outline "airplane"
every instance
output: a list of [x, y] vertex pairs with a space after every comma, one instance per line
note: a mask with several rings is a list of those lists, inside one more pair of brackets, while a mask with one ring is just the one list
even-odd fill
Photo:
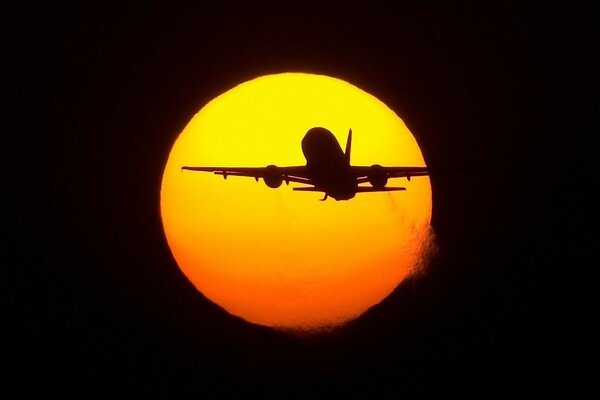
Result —
[[[302, 150], [306, 160], [306, 165], [281, 167], [274, 165], [269, 165], [265, 167], [223, 167], [181, 166], [182, 170], [209, 172], [220, 175], [225, 179], [229, 176], [251, 177], [258, 181], [261, 177], [269, 188], [279, 188], [285, 180], [287, 186], [291, 182], [302, 184], [310, 186], [293, 187], [293, 191], [318, 192], [324, 193], [323, 201], [330, 197], [337, 201], [353, 199], [357, 193], [400, 191], [406, 190], [406, 187], [386, 187], [389, 178], [405, 177], [409, 182], [412, 177], [429, 175], [430, 170], [426, 167], [408, 166], [397, 166], [387, 167], [376, 164], [369, 166], [353, 166], [350, 162], [352, 131], [350, 128], [344, 152], [335, 137], [328, 129], [321, 127], [313, 127], [307, 131], [301, 143]], [[371, 186], [360, 186], [368, 182]]]

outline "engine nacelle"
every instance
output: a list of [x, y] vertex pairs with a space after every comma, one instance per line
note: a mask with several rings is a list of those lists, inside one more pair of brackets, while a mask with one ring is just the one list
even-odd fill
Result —
[[368, 175], [368, 180], [372, 187], [380, 189], [385, 187], [388, 181], [388, 176], [384, 169], [381, 165], [376, 164], [371, 166]]
[[283, 175], [280, 170], [280, 168], [274, 165], [267, 165], [264, 177], [264, 181], [267, 186], [271, 188], [276, 188], [280, 187], [283, 181]]

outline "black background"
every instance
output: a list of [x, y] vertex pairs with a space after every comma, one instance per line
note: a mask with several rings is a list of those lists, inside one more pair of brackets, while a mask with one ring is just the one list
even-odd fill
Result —
[[[197, 396], [233, 394], [307, 398], [343, 394], [425, 397], [436, 394], [472, 394], [484, 397], [516, 397], [546, 394], [572, 395], [587, 384], [592, 306], [587, 274], [595, 258], [591, 164], [591, 135], [596, 133], [592, 100], [595, 72], [593, 40], [598, 9], [586, 3], [540, 7], [509, 2], [436, 6], [398, 5], [350, 1], [342, 3], [266, 2], [196, 4], [192, 7], [150, 2], [143, 6], [74, 5], [23, 5], [5, 10], [8, 70], [5, 80], [4, 191], [5, 252], [4, 275], [6, 390], [16, 394], [85, 393], [190, 395]], [[342, 78], [377, 96], [400, 115], [417, 138], [428, 166], [481, 165], [481, 171], [432, 178], [434, 208], [433, 223], [440, 249], [423, 276], [405, 281], [392, 295], [343, 330], [324, 335], [298, 337], [253, 325], [231, 316], [201, 296], [179, 271], [165, 242], [159, 215], [159, 194], [162, 172], [176, 135], [206, 102], [237, 84], [260, 75], [288, 71], [320, 73]]]

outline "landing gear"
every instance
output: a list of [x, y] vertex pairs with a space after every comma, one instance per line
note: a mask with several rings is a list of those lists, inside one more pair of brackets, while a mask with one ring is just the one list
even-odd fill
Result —
[[324, 201], [328, 198], [328, 194], [326, 192], [324, 196], [321, 200], [320, 198], [320, 201]]

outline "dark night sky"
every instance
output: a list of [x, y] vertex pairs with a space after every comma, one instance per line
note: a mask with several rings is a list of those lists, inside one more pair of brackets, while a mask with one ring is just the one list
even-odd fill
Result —
[[[140, 394], [304, 396], [347, 394], [422, 397], [437, 394], [483, 394], [486, 398], [573, 392], [585, 387], [591, 375], [582, 364], [588, 359], [592, 306], [587, 273], [594, 260], [591, 185], [591, 134], [598, 132], [592, 105], [594, 35], [599, 10], [586, 3], [543, 9], [506, 1], [495, 5], [393, 6], [350, 1], [329, 6], [289, 2], [179, 7], [156, 2], [146, 6], [26, 5], [6, 11], [7, 59], [4, 152], [9, 158], [2, 176], [6, 256], [3, 264], [5, 355], [9, 393], [63, 393], [96, 392]], [[494, 166], [477, 172], [432, 178], [435, 229], [440, 250], [423, 276], [404, 282], [391, 296], [345, 329], [330, 335], [299, 338], [247, 323], [229, 315], [200, 295], [178, 270], [165, 241], [159, 215], [159, 194], [162, 171], [177, 133], [206, 102], [236, 84], [263, 74], [288, 71], [322, 73], [342, 78], [377, 96], [397, 112], [416, 136], [428, 166], [469, 165]]]

